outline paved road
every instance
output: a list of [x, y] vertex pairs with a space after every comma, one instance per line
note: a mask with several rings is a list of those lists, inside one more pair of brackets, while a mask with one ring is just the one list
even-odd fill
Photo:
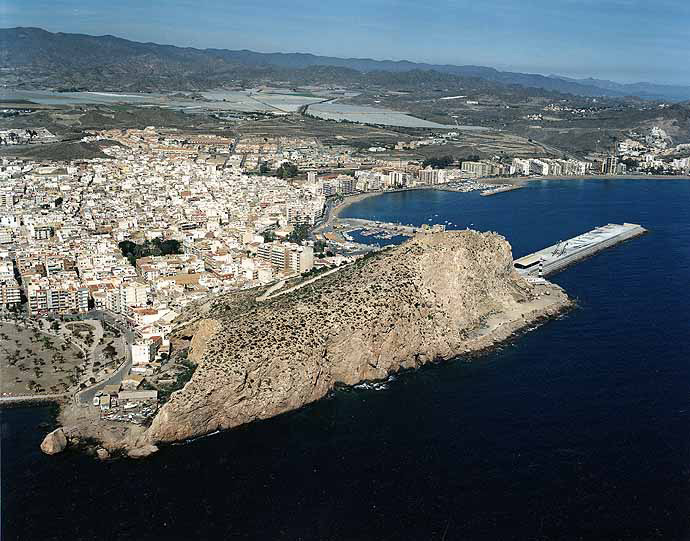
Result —
[[117, 384], [121, 383], [124, 378], [130, 371], [132, 364], [131, 356], [128, 348], [126, 353], [127, 357], [126, 361], [111, 375], [101, 382], [97, 383], [92, 386], [78, 392], [75, 396], [77, 402], [81, 405], [87, 405], [91, 404], [93, 399], [97, 392], [103, 389], [106, 385]]
[[256, 299], [260, 301], [267, 300], [292, 292], [317, 281], [344, 268], [349, 265], [344, 265], [339, 267], [335, 267], [316, 276], [311, 278], [285, 290], [281, 290], [271, 294], [270, 295], [268, 290], [265, 295]]
[[95, 319], [106, 322], [119, 330], [125, 337], [129, 344], [133, 343], [135, 339], [135, 333], [124, 318], [103, 311], [93, 310], [86, 313], [77, 315], [69, 316], [69, 318], [65, 318], [65, 321], [81, 320], [88, 319]]
[[116, 328], [121, 332], [125, 342], [125, 351], [126, 359], [114, 373], [104, 380], [78, 392], [75, 396], [77, 403], [81, 405], [89, 405], [98, 391], [102, 390], [107, 385], [121, 383], [125, 376], [128, 375], [132, 365], [131, 352], [130, 346], [134, 341], [136, 337], [135, 332], [129, 327], [124, 319], [114, 315], [101, 311], [94, 310], [80, 316], [79, 319], [97, 319]]

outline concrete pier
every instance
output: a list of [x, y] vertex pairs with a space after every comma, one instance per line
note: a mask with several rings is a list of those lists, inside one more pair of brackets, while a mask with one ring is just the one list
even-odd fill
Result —
[[646, 229], [637, 224], [625, 223], [623, 224], [609, 224], [596, 228], [591, 231], [543, 249], [515, 260], [513, 265], [522, 274], [528, 276], [547, 276], [559, 271], [568, 266], [626, 240], [636, 237], [645, 233]]
[[484, 196], [485, 197], [516, 190], [522, 188], [522, 185], [502, 185], [497, 187], [484, 190], [480, 192], [480, 196]]

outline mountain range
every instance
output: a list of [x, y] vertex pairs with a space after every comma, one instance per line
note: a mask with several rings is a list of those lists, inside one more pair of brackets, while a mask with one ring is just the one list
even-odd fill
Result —
[[646, 99], [677, 101], [690, 100], [690, 86], [638, 83], [626, 84], [592, 78], [576, 79], [553, 75], [545, 75], [503, 71], [483, 66], [417, 63], [408, 61], [400, 61], [329, 57], [303, 53], [261, 53], [248, 50], [202, 49], [136, 42], [108, 35], [94, 36], [82, 34], [54, 33], [38, 28], [0, 28], [0, 82], [6, 86], [61, 87], [81, 87], [90, 89], [153, 90], [201, 89], [233, 82], [268, 80], [308, 83], [319, 81], [331, 83], [363, 82], [372, 77], [379, 84], [387, 78], [395, 85], [405, 78], [420, 79], [420, 72], [436, 72], [435, 78], [441, 80], [480, 80], [499, 85], [516, 85], [526, 88], [585, 96], [625, 97], [634, 96]]

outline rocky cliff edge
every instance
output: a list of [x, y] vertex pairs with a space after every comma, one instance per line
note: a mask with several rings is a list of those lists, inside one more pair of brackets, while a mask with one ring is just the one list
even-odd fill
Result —
[[556, 314], [570, 304], [566, 296], [558, 286], [530, 284], [514, 271], [510, 244], [500, 235], [467, 230], [419, 235], [400, 246], [377, 253], [301, 289], [262, 303], [254, 301], [256, 293], [229, 294], [187, 314], [188, 323], [177, 334], [193, 337], [189, 356], [198, 366], [187, 386], [173, 394], [136, 444], [141, 445], [183, 440], [293, 410], [323, 397], [337, 384], [353, 385], [366, 380], [383, 380], [393, 373], [485, 348], [536, 320]]

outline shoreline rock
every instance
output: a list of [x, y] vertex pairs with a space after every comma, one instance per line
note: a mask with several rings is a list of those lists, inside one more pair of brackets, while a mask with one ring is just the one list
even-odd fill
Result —
[[67, 438], [62, 427], [60, 427], [46, 435], [40, 446], [42, 452], [49, 455], [53, 455], [62, 452], [67, 446]]
[[127, 451], [127, 457], [137, 459], [145, 458], [159, 451], [157, 445], [148, 444], [137, 447], [132, 448]]

